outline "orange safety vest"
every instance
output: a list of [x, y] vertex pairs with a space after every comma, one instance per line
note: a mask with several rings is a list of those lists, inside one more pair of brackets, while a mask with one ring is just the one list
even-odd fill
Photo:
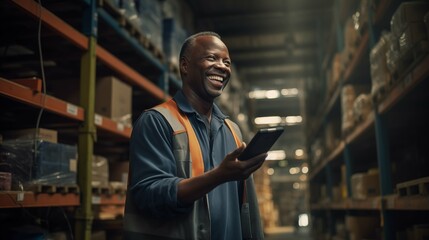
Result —
[[[192, 212], [188, 215], [179, 220], [160, 219], [148, 218], [140, 213], [132, 201], [126, 201], [125, 207], [124, 224], [124, 240], [151, 239], [210, 239], [210, 222], [208, 208], [208, 200], [206, 196], [199, 200], [195, 201]], [[176, 162], [177, 174], [178, 177], [187, 178], [200, 175], [204, 173], [204, 165], [202, 153], [198, 139], [189, 120], [185, 114], [180, 112], [175, 101], [171, 99], [170, 100], [153, 108], [163, 115], [173, 129], [173, 149]], [[237, 125], [228, 119], [224, 120], [231, 131], [237, 146], [241, 146], [241, 133]], [[249, 226], [244, 228], [249, 230], [250, 223], [247, 219], [245, 224]], [[130, 199], [128, 193], [126, 199]], [[242, 194], [246, 194], [246, 189]], [[250, 234], [243, 233], [245, 236]]]
[[[154, 108], [166, 117], [168, 122], [172, 125], [174, 131], [173, 136], [181, 133], [186, 132], [188, 136], [188, 146], [194, 146], [193, 148], [189, 147], [190, 155], [192, 163], [192, 176], [198, 176], [204, 174], [204, 164], [201, 149], [197, 137], [193, 128], [187, 116], [183, 113], [179, 111], [176, 102], [171, 99], [170, 100]], [[231, 131], [238, 148], [241, 144], [241, 138], [237, 134], [239, 131], [238, 127], [233, 122], [226, 118], [226, 123]], [[184, 129], [178, 127], [174, 127], [175, 123], [172, 124], [172, 120], [174, 120], [170, 118], [173, 117], [181, 123]]]

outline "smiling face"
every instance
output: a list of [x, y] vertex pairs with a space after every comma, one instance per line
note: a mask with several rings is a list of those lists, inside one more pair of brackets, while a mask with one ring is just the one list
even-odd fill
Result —
[[217, 37], [209, 35], [203, 35], [196, 38], [192, 44], [184, 54], [183, 58], [181, 59], [180, 64], [183, 82], [183, 89], [188, 94], [195, 94], [197, 98], [205, 101], [212, 102], [216, 97], [220, 96], [223, 90], [229, 81], [231, 73], [231, 62], [228, 50], [225, 44]]

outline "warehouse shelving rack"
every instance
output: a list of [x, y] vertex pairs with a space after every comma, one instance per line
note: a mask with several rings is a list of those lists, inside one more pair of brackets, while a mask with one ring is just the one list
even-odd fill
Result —
[[[124, 194], [93, 194], [91, 185], [92, 156], [96, 150], [96, 145], [115, 144], [126, 150], [131, 133], [131, 128], [94, 112], [95, 84], [98, 75], [115, 75], [132, 86], [134, 97], [140, 101], [133, 108], [133, 113], [138, 113], [156, 104], [171, 98], [171, 94], [182, 86], [175, 74], [170, 73], [168, 66], [159, 56], [141, 44], [112, 16], [102, 6], [102, 1], [91, 0], [73, 1], [46, 1], [40, 2], [32, 0], [9, 0], [2, 3], [2, 30], [9, 33], [6, 44], [15, 44], [15, 41], [24, 42], [36, 52], [37, 47], [31, 44], [37, 41], [36, 34], [29, 31], [37, 28], [38, 23], [46, 28], [39, 38], [47, 41], [43, 53], [49, 58], [58, 62], [47, 71], [49, 81], [64, 81], [61, 85], [66, 92], [69, 85], [79, 85], [80, 100], [78, 104], [62, 99], [62, 93], [56, 93], [54, 89], [49, 92], [41, 92], [13, 82], [13, 78], [20, 78], [19, 69], [5, 70], [5, 76], [0, 76], [0, 99], [4, 113], [10, 114], [12, 119], [2, 119], [9, 128], [20, 127], [24, 124], [29, 127], [28, 119], [18, 118], [19, 115], [26, 117], [35, 115], [39, 109], [43, 107], [45, 121], [42, 125], [64, 128], [67, 135], [66, 141], [77, 141], [79, 158], [77, 170], [79, 191], [70, 193], [37, 193], [26, 191], [14, 191], [0, 193], [0, 208], [14, 208], [68, 206], [78, 207], [74, 217], [75, 225], [75, 239], [91, 239], [91, 227], [93, 220], [92, 205], [102, 204], [124, 205]], [[28, 29], [20, 30], [15, 35], [8, 29], [20, 26]], [[5, 60], [20, 61], [12, 57]], [[44, 63], [44, 68], [48, 68], [49, 64]], [[26, 65], [20, 69], [28, 70]]]
[[[335, 235], [337, 220], [343, 218], [347, 214], [380, 216], [379, 226], [382, 230], [382, 239], [395, 239], [400, 235], [395, 235], [395, 231], [404, 231], [408, 224], [428, 224], [424, 216], [429, 210], [429, 196], [424, 194], [423, 190], [413, 195], [401, 196], [398, 192], [396, 185], [401, 182], [398, 172], [403, 171], [410, 172], [414, 170], [409, 168], [392, 170], [394, 165], [399, 165], [396, 148], [403, 147], [420, 141], [424, 143], [429, 128], [423, 123], [428, 120], [425, 114], [429, 100], [427, 96], [429, 73], [429, 56], [426, 52], [420, 59], [415, 59], [409, 71], [405, 75], [397, 77], [384, 95], [382, 99], [374, 100], [372, 113], [356, 125], [351, 132], [338, 137], [339, 141], [337, 145], [329, 151], [311, 168], [309, 178], [311, 189], [311, 210], [314, 217], [324, 221], [314, 222], [316, 229], [322, 230], [324, 234]], [[388, 29], [390, 18], [395, 10], [399, 5], [400, 1], [379, 0], [377, 9], [370, 14], [375, 14], [375, 20], [362, 36], [356, 53], [344, 73], [331, 97], [326, 100], [317, 115], [320, 120], [315, 122], [309, 134], [309, 139], [316, 139], [321, 136], [328, 123], [336, 118], [340, 118], [340, 98], [342, 86], [352, 83], [370, 82], [369, 65], [369, 51], [375, 44], [381, 29]], [[380, 195], [362, 200], [353, 199], [351, 195], [351, 175], [374, 167], [379, 168]], [[333, 200], [333, 187], [339, 182], [342, 163], [345, 167], [345, 174], [347, 197], [338, 202]], [[408, 159], [413, 162], [418, 159]], [[322, 189], [322, 184], [327, 187]], [[426, 177], [428, 172], [426, 168]]]

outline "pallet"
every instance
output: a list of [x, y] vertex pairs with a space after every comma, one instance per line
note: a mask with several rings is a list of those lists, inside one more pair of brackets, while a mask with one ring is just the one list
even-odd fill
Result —
[[108, 186], [92, 186], [92, 193], [95, 195], [109, 195], [113, 194], [113, 193], [112, 189]]
[[110, 187], [112, 192], [115, 194], [121, 195], [125, 195], [126, 193], [126, 186], [121, 182], [117, 182], [111, 181], [113, 182], [109, 182]]
[[62, 185], [42, 184], [33, 184], [29, 186], [29, 188], [30, 190], [36, 193], [63, 193], [61, 194], [73, 193], [78, 194], [80, 191], [78, 185], [74, 184], [66, 185]]
[[396, 187], [398, 193], [400, 197], [404, 196], [429, 195], [429, 177], [423, 177], [425, 178], [421, 178], [401, 183], [397, 184]]
[[111, 3], [110, 1], [106, 0], [98, 0], [97, 3], [98, 6], [102, 8], [118, 22], [120, 26], [125, 26], [126, 22], [126, 19], [124, 15], [123, 11], [122, 11]]

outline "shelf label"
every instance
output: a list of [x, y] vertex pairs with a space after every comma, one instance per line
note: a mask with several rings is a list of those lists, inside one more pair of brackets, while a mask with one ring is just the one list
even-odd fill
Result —
[[92, 196], [92, 203], [95, 204], [100, 204], [101, 202], [101, 197], [99, 196]]
[[16, 200], [19, 202], [24, 201], [24, 194], [25, 196], [24, 192], [18, 192]]
[[95, 114], [94, 118], [95, 124], [101, 126], [103, 123], [103, 117], [97, 114]]
[[77, 116], [78, 112], [78, 107], [69, 103], [67, 103], [67, 110], [66, 108], [67, 113], [71, 114], [72, 115]]
[[117, 130], [122, 131], [124, 131], [125, 128], [124, 124], [120, 123], [117, 123]]

